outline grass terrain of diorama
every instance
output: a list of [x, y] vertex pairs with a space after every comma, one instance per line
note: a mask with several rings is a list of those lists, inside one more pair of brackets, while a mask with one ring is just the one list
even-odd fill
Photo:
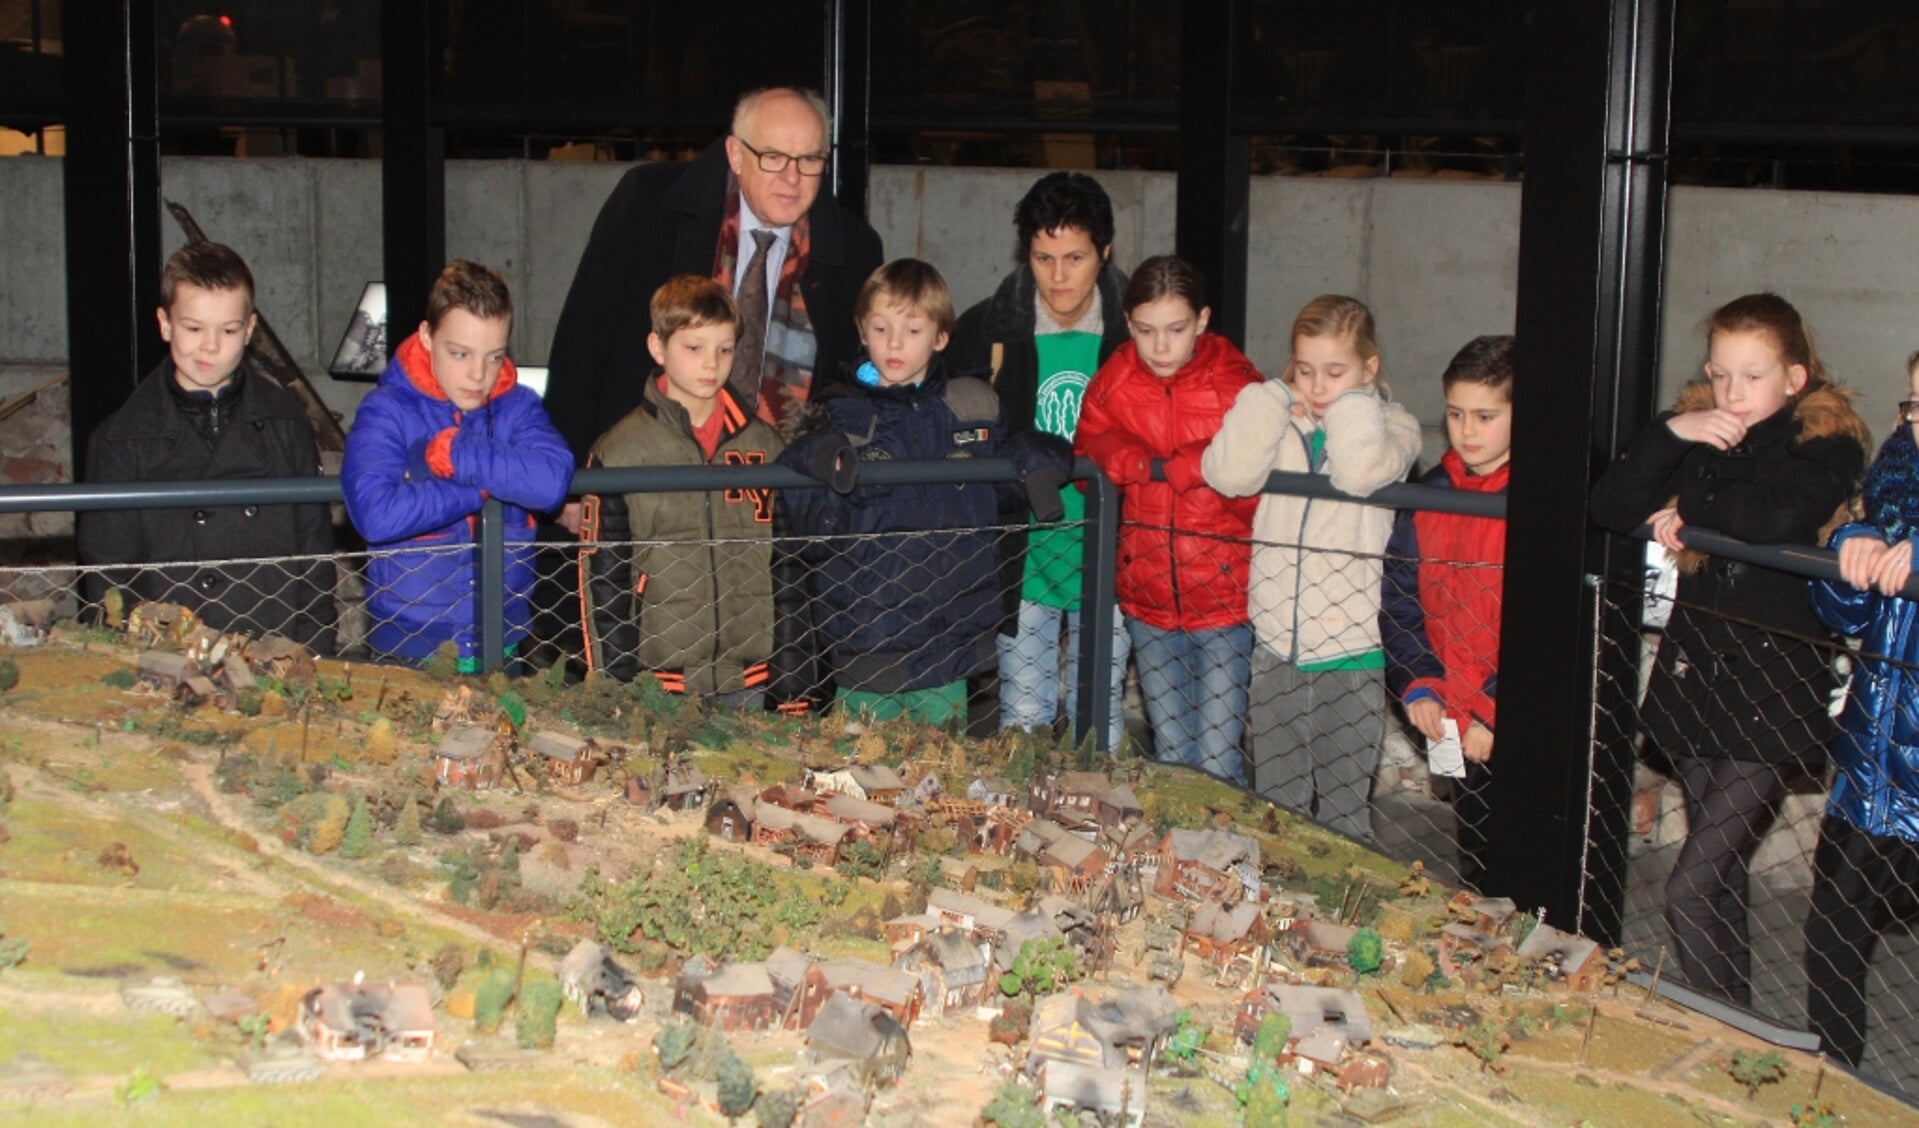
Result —
[[[288, 775], [301, 790], [361, 796], [420, 789], [435, 740], [426, 725], [451, 686], [465, 686], [479, 702], [519, 700], [535, 726], [567, 725], [632, 750], [634, 770], [679, 754], [720, 785], [798, 782], [805, 766], [846, 762], [934, 764], [952, 791], [979, 773], [1011, 776], [1097, 766], [1074, 749], [1012, 740], [962, 741], [924, 726], [708, 715], [640, 688], [549, 679], [445, 681], [412, 672], [323, 662], [314, 684], [276, 687], [257, 717], [178, 708], [121, 687], [132, 655], [96, 638], [90, 648], [16, 652], [21, 684], [0, 698], [0, 764], [17, 786], [0, 859], [0, 931], [32, 942], [26, 963], [0, 973], [0, 1066], [24, 1051], [69, 1071], [76, 1094], [29, 1109], [33, 1123], [95, 1123], [130, 1115], [156, 1124], [281, 1122], [339, 1125], [460, 1120], [477, 1108], [573, 1111], [617, 1124], [667, 1123], [676, 1114], [643, 1066], [656, 1023], [588, 1026], [570, 1008], [561, 1016], [558, 1048], [524, 1073], [456, 1074], [445, 1052], [468, 1036], [464, 1018], [440, 1018], [443, 1053], [425, 1072], [333, 1066], [325, 1082], [293, 1088], [248, 1088], [224, 1062], [242, 1050], [235, 1030], [126, 1012], [118, 987], [161, 973], [256, 994], [283, 1025], [304, 986], [365, 972], [376, 979], [400, 973], [451, 942], [469, 957], [446, 997], [470, 999], [486, 962], [510, 968], [520, 938], [541, 931], [528, 971], [537, 979], [573, 938], [599, 928], [631, 967], [669, 970], [684, 956], [611, 916], [578, 910], [573, 891], [595, 860], [602, 885], [626, 883], [649, 867], [733, 865], [764, 890], [818, 908], [804, 927], [772, 924], [751, 940], [888, 963], [890, 950], [873, 934], [910, 883], [850, 878], [759, 846], [709, 844], [702, 855], [675, 853], [700, 830], [697, 814], [639, 812], [618, 799], [618, 779], [537, 793], [456, 794], [459, 808], [489, 820], [406, 847], [382, 837], [364, 860], [305, 849], [270, 791], [215, 789], [217, 764], [244, 756]], [[1460, 1047], [1398, 1053], [1399, 1084], [1420, 1096], [1394, 1123], [1432, 1126], [1749, 1123], [1807, 1098], [1811, 1072], [1796, 1054], [1791, 1075], [1750, 1102], [1722, 1067], [1731, 1046], [1656, 1086], [1629, 1082], [1680, 1062], [1702, 1035], [1631, 1020], [1631, 1000], [1608, 1005], [1580, 1067], [1581, 1027], [1561, 1023], [1516, 1040], [1493, 1074]], [[1351, 902], [1391, 942], [1429, 948], [1449, 891], [1410, 880], [1407, 868], [1203, 776], [1125, 758], [1110, 769], [1132, 786], [1157, 829], [1227, 825], [1254, 837], [1285, 890], [1317, 892], [1324, 913]], [[547, 838], [553, 818], [579, 820], [556, 865], [530, 853], [522, 864], [533, 907], [457, 903], [449, 854], [499, 850], [500, 837], [525, 830]], [[927, 1105], [949, 1080], [934, 1068], [973, 1075], [987, 1059], [1024, 1054], [989, 1045], [979, 1022], [976, 1054], [953, 1025], [874, 1124], [969, 1123], [978, 1109]], [[1153, 1076], [1151, 1128], [1239, 1124], [1234, 1096], [1205, 1076]], [[1229, 1034], [1235, 997], [1195, 963], [1180, 991], [1203, 1003], [1214, 1055], [1243, 1055]], [[1392, 1026], [1382, 995], [1409, 1018], [1467, 995], [1403, 990], [1390, 972], [1360, 979], [1376, 1029]], [[1901, 1107], [1834, 1075], [1823, 1089], [1851, 1124], [1911, 1123]], [[1347, 1096], [1292, 1078], [1291, 1124], [1353, 1123]], [[790, 1079], [794, 1034], [735, 1041], [763, 1079]], [[137, 1071], [179, 1084], [127, 1110], [107, 1090]], [[954, 863], [977, 870], [984, 891], [1032, 879], [1008, 860], [990, 856]], [[1552, 1003], [1473, 996], [1504, 1023]], [[652, 979], [645, 988], [654, 1004], [671, 996], [671, 980]], [[135, 873], [104, 856], [115, 842], [139, 865]], [[1128, 982], [1131, 947], [1107, 982]], [[371, 734], [397, 734], [382, 759]]]

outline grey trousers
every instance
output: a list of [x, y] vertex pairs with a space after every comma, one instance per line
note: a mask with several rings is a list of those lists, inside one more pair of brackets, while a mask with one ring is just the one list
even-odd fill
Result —
[[1349, 670], [1303, 673], [1263, 645], [1254, 647], [1248, 722], [1251, 730], [1253, 787], [1262, 797], [1349, 836], [1367, 841], [1372, 838], [1370, 792], [1385, 731], [1386, 714], [1383, 670]]

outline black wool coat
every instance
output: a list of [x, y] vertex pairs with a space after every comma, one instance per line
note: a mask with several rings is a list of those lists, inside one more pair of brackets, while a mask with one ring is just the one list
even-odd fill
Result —
[[[640, 404], [644, 379], [653, 366], [646, 347], [652, 293], [671, 277], [687, 273], [712, 276], [730, 174], [722, 138], [691, 164], [659, 163], [635, 167], [624, 176], [599, 213], [556, 326], [545, 407], [581, 464], [597, 436]], [[860, 350], [852, 313], [860, 287], [882, 261], [881, 240], [865, 220], [843, 208], [824, 189], [808, 213], [811, 243], [809, 263], [798, 282], [818, 345], [813, 380], [847, 369]]]
[[[97, 601], [109, 586], [128, 587], [139, 600], [173, 602], [190, 607], [213, 629], [281, 634], [325, 654], [334, 650], [333, 561], [329, 560], [214, 566], [194, 562], [266, 557], [327, 556], [335, 550], [330, 512], [326, 503], [278, 505], [243, 503], [170, 509], [114, 510], [81, 513], [77, 531], [80, 560], [87, 566], [183, 562], [166, 568], [109, 569], [87, 575], [88, 599]], [[302, 408], [291, 394], [262, 375], [242, 376], [228, 422], [211, 442], [199, 433], [171, 390], [174, 369], [169, 359], [139, 383], [125, 403], [90, 435], [85, 466], [89, 483], [148, 482], [313, 477], [319, 474], [316, 441]]]
[[[1827, 706], [1835, 683], [1830, 649], [1811, 642], [1829, 637], [1813, 612], [1805, 578], [1690, 551], [1682, 555], [1676, 602], [1656, 656], [1641, 718], [1646, 734], [1669, 756], [1734, 759], [1821, 771], [1834, 730]], [[1591, 514], [1598, 525], [1627, 534], [1675, 499], [1683, 522], [1755, 544], [1820, 545], [1824, 529], [1843, 519], [1865, 469], [1870, 437], [1842, 391], [1824, 386], [1754, 426], [1740, 444], [1726, 451], [1680, 439], [1666, 424], [1676, 413], [1711, 408], [1710, 388], [1695, 384], [1678, 405], [1642, 431], [1600, 478], [1591, 497]]]

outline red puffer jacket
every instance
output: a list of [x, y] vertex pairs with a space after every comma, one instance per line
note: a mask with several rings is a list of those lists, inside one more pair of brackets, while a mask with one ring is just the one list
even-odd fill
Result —
[[[1121, 491], [1124, 521], [1119, 535], [1117, 593], [1123, 612], [1156, 628], [1191, 632], [1246, 624], [1250, 526], [1259, 498], [1226, 499], [1203, 483], [1199, 459], [1242, 389], [1263, 379], [1250, 362], [1225, 338], [1202, 333], [1192, 359], [1170, 379], [1157, 376], [1139, 360], [1134, 343], [1127, 342], [1106, 361], [1087, 388], [1075, 438], [1075, 451], [1094, 460]], [[1163, 459], [1165, 482], [1150, 480], [1153, 461]]]

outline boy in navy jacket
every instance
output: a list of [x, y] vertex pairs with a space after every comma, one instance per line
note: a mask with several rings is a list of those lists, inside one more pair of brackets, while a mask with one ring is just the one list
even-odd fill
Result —
[[[787, 532], [805, 538], [814, 621], [844, 708], [870, 711], [880, 719], [906, 714], [935, 725], [965, 719], [965, 678], [995, 666], [999, 616], [999, 490], [988, 484], [853, 485], [847, 493], [823, 489], [785, 490], [780, 501]], [[940, 358], [955, 321], [950, 293], [936, 269], [919, 260], [899, 259], [878, 269], [861, 290], [854, 310], [867, 356], [851, 383], [834, 384], [813, 393], [813, 422], [779, 460], [816, 477], [828, 477], [841, 451], [860, 462], [1011, 457], [1019, 468], [1042, 521], [1059, 519], [1059, 490], [1071, 461], [1062, 441], [1042, 435], [1006, 443], [998, 399], [989, 383], [949, 374]]]

